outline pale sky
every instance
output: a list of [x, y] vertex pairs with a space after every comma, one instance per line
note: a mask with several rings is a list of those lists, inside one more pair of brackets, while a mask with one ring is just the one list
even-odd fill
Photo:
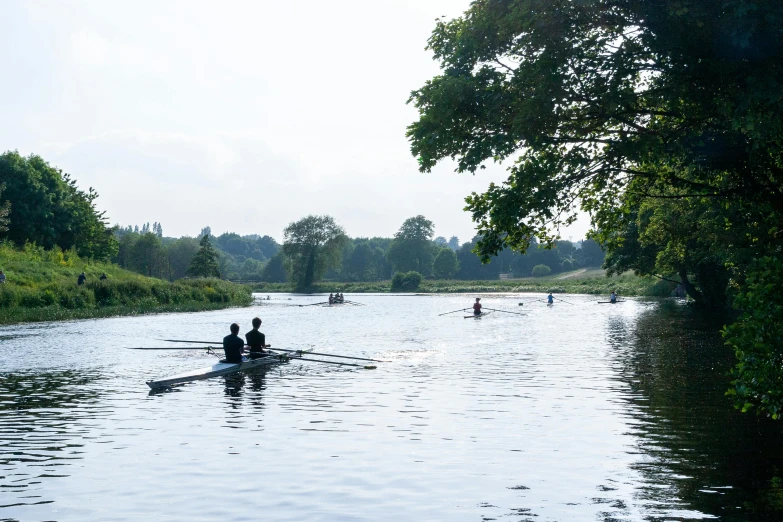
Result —
[[[1, 0], [0, 5], [0, 61], [3, 73], [0, 83], [0, 151], [15, 149], [25, 155], [35, 153], [74, 176], [82, 188], [93, 186], [100, 194], [98, 205], [113, 223], [125, 225], [159, 221], [166, 236], [195, 235], [206, 225], [215, 233], [268, 234], [281, 241], [283, 227], [308, 214], [331, 214], [350, 236], [391, 236], [407, 218], [421, 213], [436, 224], [436, 234], [468, 241], [475, 233], [469, 214], [463, 211], [465, 196], [507, 178], [503, 168], [491, 165], [475, 176], [453, 173], [453, 164], [443, 163], [430, 174], [420, 174], [405, 137], [405, 127], [416, 119], [416, 109], [405, 104], [410, 92], [440, 71], [425, 47], [437, 16], [458, 17], [469, 5], [469, 0], [352, 0], [280, 2], [260, 1], [85, 1]], [[589, 227], [586, 219], [562, 234], [580, 240]]]

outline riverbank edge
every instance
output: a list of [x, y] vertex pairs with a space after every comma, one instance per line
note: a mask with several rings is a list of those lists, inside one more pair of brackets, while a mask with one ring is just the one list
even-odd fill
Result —
[[[424, 280], [418, 288], [399, 293], [437, 294], [442, 293], [547, 293], [562, 294], [607, 295], [613, 291], [623, 296], [633, 297], [668, 297], [677, 285], [671, 282], [649, 277], [630, 275], [622, 275], [614, 277], [597, 277], [562, 279], [547, 278], [538, 281], [529, 279], [484, 281]], [[306, 294], [338, 292], [355, 294], [368, 293], [398, 293], [391, 290], [391, 280], [377, 282], [338, 282], [316, 283], [306, 292], [297, 291], [292, 283], [259, 283], [251, 285], [254, 293], [295, 293]]]
[[11, 312], [10, 317], [3, 313], [0, 319], [0, 325], [4, 326], [29, 323], [78, 320], [117, 317], [129, 317], [143, 315], [151, 315], [169, 313], [188, 313], [210, 311], [232, 308], [244, 308], [251, 305], [252, 301], [246, 304], [232, 303], [189, 303], [148, 306], [144, 305], [112, 306], [89, 309], [65, 309], [55, 306], [40, 308], [23, 308], [7, 309], [2, 312]]

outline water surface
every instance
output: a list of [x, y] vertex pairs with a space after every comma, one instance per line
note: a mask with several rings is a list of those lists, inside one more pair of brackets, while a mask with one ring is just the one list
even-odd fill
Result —
[[[367, 306], [298, 307], [321, 297], [277, 295], [251, 308], [2, 327], [0, 331], [0, 520], [336, 520], [553, 521], [578, 520], [779, 520], [783, 518], [783, 446], [780, 425], [735, 412], [724, 395], [732, 359], [709, 323], [671, 301], [629, 301], [616, 305], [598, 305], [594, 297], [562, 295], [572, 304], [519, 303], [520, 296], [486, 296], [484, 306], [526, 315], [497, 312], [478, 320], [437, 314], [472, 304], [471, 296], [350, 296]], [[373, 371], [301, 362], [189, 384], [167, 393], [150, 394], [144, 381], [212, 364], [216, 357], [201, 351], [132, 351], [126, 346], [161, 346], [160, 338], [219, 340], [235, 320], [245, 332], [256, 314], [264, 320], [262, 329], [272, 345], [387, 359]]]

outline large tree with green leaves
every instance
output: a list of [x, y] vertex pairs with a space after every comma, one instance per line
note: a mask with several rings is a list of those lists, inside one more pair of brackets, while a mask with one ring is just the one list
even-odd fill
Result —
[[459, 171], [475, 172], [486, 160], [501, 161], [515, 159], [507, 181], [466, 199], [482, 237], [477, 250], [486, 257], [506, 245], [525, 250], [534, 236], [546, 244], [554, 239], [560, 226], [573, 222], [578, 206], [591, 213], [600, 230], [613, 230], [622, 216], [627, 188], [633, 183], [634, 196], [645, 198], [732, 198], [756, 205], [759, 214], [783, 211], [783, 162], [780, 155], [783, 132], [783, 4], [778, 2], [723, 0], [709, 2], [682, 0], [643, 0], [576, 2], [568, 0], [476, 0], [462, 18], [439, 21], [428, 44], [444, 71], [411, 95], [421, 117], [407, 131], [422, 170], [429, 171], [441, 158], [456, 158]]
[[434, 228], [433, 222], [427, 219], [422, 214], [406, 219], [394, 237], [387, 253], [387, 258], [394, 271], [401, 272], [415, 271], [425, 276], [432, 275], [433, 260], [438, 248], [433, 242]]
[[200, 247], [194, 256], [187, 271], [187, 275], [191, 277], [213, 277], [220, 278], [220, 271], [218, 261], [218, 253], [211, 244], [210, 235], [204, 235], [199, 243]]
[[75, 248], [80, 256], [106, 260], [116, 253], [117, 243], [110, 228], [106, 224], [104, 213], [96, 209], [95, 201], [98, 196], [91, 186], [87, 191], [80, 190], [70, 175], [52, 167], [38, 155], [23, 157], [16, 152], [0, 153], [0, 185], [6, 186], [3, 195], [10, 203], [9, 226], [1, 235], [20, 245], [30, 241], [48, 249], [58, 246], [63, 249]]
[[441, 248], [433, 262], [433, 272], [435, 277], [439, 279], [451, 279], [456, 274], [459, 269], [459, 263], [455, 252], [449, 248]]
[[299, 290], [305, 290], [311, 287], [312, 283], [320, 279], [329, 268], [338, 268], [340, 265], [343, 246], [348, 239], [343, 229], [329, 216], [317, 216], [311, 215], [291, 224], [284, 230], [284, 242], [281, 250], [285, 256], [291, 280], [295, 281]]
[[155, 233], [149, 232], [140, 235], [134, 244], [132, 249], [128, 254], [129, 268], [148, 277], [167, 278], [170, 273], [168, 262], [168, 257], [159, 237]]

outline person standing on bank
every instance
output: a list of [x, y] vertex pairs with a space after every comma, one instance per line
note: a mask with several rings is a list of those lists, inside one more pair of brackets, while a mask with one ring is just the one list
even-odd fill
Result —
[[268, 354], [263, 350], [272, 346], [265, 343], [265, 334], [259, 331], [262, 322], [260, 318], [257, 317], [252, 320], [253, 329], [245, 334], [246, 341], [249, 347], [250, 357], [254, 358], [262, 357]]
[[6, 276], [3, 271], [4, 270], [0, 270], [0, 284], [5, 284], [6, 282]]
[[86, 276], [85, 272], [82, 272], [78, 277], [77, 281], [77, 285], [80, 286], [84, 285], [86, 281]]
[[240, 329], [238, 324], [234, 323], [230, 325], [230, 335], [223, 337], [223, 346], [225, 354], [225, 362], [232, 363], [239, 363], [243, 362], [242, 355], [245, 343], [238, 335]]

